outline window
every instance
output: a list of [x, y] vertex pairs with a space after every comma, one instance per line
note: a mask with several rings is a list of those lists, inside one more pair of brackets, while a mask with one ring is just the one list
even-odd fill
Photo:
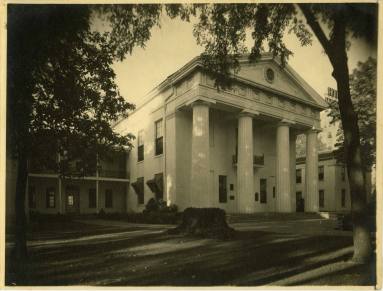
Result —
[[296, 172], [296, 183], [298, 184], [302, 183], [302, 169], [297, 169]]
[[143, 136], [143, 132], [142, 130], [138, 132], [138, 149], [137, 147], [138, 153], [138, 162], [144, 160], [144, 149]]
[[35, 188], [34, 186], [30, 186], [28, 190], [28, 200], [29, 208], [36, 208], [36, 195]]
[[163, 153], [163, 124], [162, 119], [155, 122], [155, 155], [159, 155]]
[[144, 204], [144, 177], [139, 177], [141, 178], [137, 178], [138, 191], [137, 196], [138, 194], [138, 203], [140, 204]]
[[163, 201], [163, 174], [161, 173], [159, 173], [154, 175], [154, 179], [157, 187], [156, 198], [158, 199], [162, 199]]
[[259, 194], [257, 191], [255, 194], [255, 201], [258, 201], [259, 199]]
[[275, 192], [276, 189], [274, 185], [272, 192], [273, 190], [273, 198], [275, 198], [275, 194], [276, 190]]
[[260, 203], [267, 203], [267, 179], [260, 179]]
[[346, 207], [346, 193], [345, 189], [342, 189], [341, 192], [341, 206], [342, 208]]
[[155, 195], [155, 198], [158, 199], [163, 199], [163, 174], [161, 173], [157, 173], [159, 174], [155, 174], [153, 179], [150, 179], [146, 181], [146, 184], [149, 188]]
[[319, 181], [323, 181], [324, 179], [324, 166], [319, 166], [318, 169], [318, 179]]
[[111, 189], [106, 189], [105, 192], [105, 208], [113, 208], [113, 193]]
[[89, 208], [96, 208], [96, 189], [92, 188], [90, 189], [89, 190]]
[[74, 194], [68, 194], [67, 197], [67, 205], [70, 206], [74, 206]]
[[346, 170], [345, 172], [345, 166], [341, 166], [341, 177], [342, 181], [345, 181], [346, 172], [345, 174]]
[[319, 207], [322, 208], [324, 207], [324, 201], [325, 199], [324, 194], [324, 190], [319, 190]]
[[49, 208], [55, 208], [55, 189], [53, 188], [48, 188], [46, 194], [46, 207]]
[[219, 175], [219, 203], [226, 203], [227, 201], [227, 176], [221, 175]]

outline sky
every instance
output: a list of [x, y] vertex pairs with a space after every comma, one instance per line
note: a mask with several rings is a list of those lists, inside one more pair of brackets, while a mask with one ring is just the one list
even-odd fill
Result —
[[[166, 16], [161, 17], [161, 28], [156, 27], [152, 29], [152, 35], [145, 48], [134, 48], [132, 55], [128, 55], [123, 62], [117, 62], [113, 64], [116, 74], [116, 81], [119, 87], [121, 93], [127, 101], [135, 104], [140, 103], [143, 97], [166, 78], [184, 65], [193, 58], [203, 52], [203, 47], [198, 46], [193, 35], [193, 23], [189, 23], [178, 20], [173, 20]], [[290, 57], [288, 64], [322, 96], [327, 92], [327, 87], [331, 87], [336, 88], [335, 80], [331, 76], [332, 68], [328, 59], [314, 35], [312, 46], [302, 47], [294, 34], [285, 36], [285, 41], [288, 48], [293, 51], [294, 55]], [[370, 55], [376, 58], [376, 49], [370, 47], [362, 40], [353, 40], [348, 54], [350, 73], [357, 65], [358, 61], [366, 61]], [[247, 42], [250, 46], [251, 41]]]

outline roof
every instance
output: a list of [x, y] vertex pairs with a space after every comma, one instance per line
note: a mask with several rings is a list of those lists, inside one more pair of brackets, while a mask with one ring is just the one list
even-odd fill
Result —
[[[169, 76], [163, 81], [155, 87], [147, 94], [142, 98], [142, 103], [138, 105], [135, 111], [137, 110], [157, 95], [165, 90], [184, 77], [184, 76], [193, 71], [197, 68], [203, 68], [203, 64], [201, 56], [196, 56], [179, 69]], [[311, 104], [321, 109], [328, 108], [328, 105], [322, 97], [290, 66], [287, 64], [282, 68], [284, 72], [294, 81], [309, 95], [313, 98], [316, 104]], [[272, 61], [281, 67], [281, 61], [277, 58], [273, 57], [272, 53], [264, 53], [258, 61]], [[239, 58], [240, 63], [250, 62], [248, 53]], [[119, 120], [114, 124], [116, 125], [122, 120]], [[236, 77], [233, 75], [235, 79]]]

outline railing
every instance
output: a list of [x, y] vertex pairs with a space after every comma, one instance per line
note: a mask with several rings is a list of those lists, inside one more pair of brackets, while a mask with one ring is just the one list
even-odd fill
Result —
[[99, 177], [116, 178], [120, 178], [124, 179], [127, 178], [127, 172], [124, 170], [110, 170], [103, 169], [99, 170]]
[[263, 154], [261, 155], [254, 155], [253, 158], [253, 164], [256, 165], [262, 165], [263, 167], [264, 163], [264, 156]]
[[[254, 155], [253, 158], [253, 165], [256, 166], [264, 166], [264, 154], [260, 155]], [[238, 162], [238, 158], [237, 155], [233, 155], [232, 158], [232, 162], [234, 166], [236, 166]]]

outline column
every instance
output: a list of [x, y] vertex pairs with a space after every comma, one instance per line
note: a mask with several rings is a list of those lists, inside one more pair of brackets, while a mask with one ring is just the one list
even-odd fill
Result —
[[[59, 212], [61, 214], [63, 214], [63, 208], [62, 191], [62, 180], [59, 172], [58, 174], [58, 194]], [[60, 153], [57, 153], [57, 159], [59, 166], [60, 164], [61, 160], [61, 156]]]
[[99, 157], [97, 153], [96, 158], [96, 186], [95, 184], [96, 188], [96, 213], [99, 213], [99, 182]]
[[276, 137], [276, 212], [292, 212], [292, 208], [290, 196], [291, 191], [290, 176], [290, 146], [289, 127], [288, 123], [282, 121], [278, 124], [277, 128]]
[[97, 176], [96, 185], [96, 213], [99, 213], [99, 181]]
[[[176, 172], [177, 174], [176, 165], [176, 161], [177, 157], [176, 152], [176, 116], [175, 111], [166, 116], [165, 121], [165, 139], [164, 144], [166, 144], [164, 151], [165, 152], [164, 163], [164, 188], [166, 195], [166, 200], [168, 206], [172, 204], [177, 204], [177, 200], [176, 193], [177, 195], [176, 186]], [[184, 190], [182, 194], [186, 198], [188, 193], [184, 193]]]
[[245, 113], [241, 113], [238, 119], [238, 146], [237, 169], [237, 189], [238, 187], [237, 196], [237, 208], [238, 212], [243, 213], [250, 213], [254, 212], [255, 207], [254, 192], [254, 183], [253, 154], [253, 128], [252, 124], [253, 120], [252, 115]]
[[210, 168], [209, 139], [209, 104], [202, 101], [195, 101], [192, 105], [193, 114], [192, 135], [191, 176], [191, 207], [210, 207], [210, 199], [208, 191], [209, 187]]
[[290, 151], [290, 199], [292, 208], [292, 212], [296, 212], [296, 133], [291, 127], [290, 129], [290, 145], [289, 143]]
[[62, 180], [59, 174], [58, 181], [58, 197], [59, 209], [59, 213], [62, 214], [63, 214], [63, 208], [62, 203], [63, 205], [62, 192]]
[[318, 182], [318, 164], [317, 141], [317, 130], [311, 129], [306, 133], [306, 156], [305, 191], [305, 212], [319, 212], [319, 205]]

